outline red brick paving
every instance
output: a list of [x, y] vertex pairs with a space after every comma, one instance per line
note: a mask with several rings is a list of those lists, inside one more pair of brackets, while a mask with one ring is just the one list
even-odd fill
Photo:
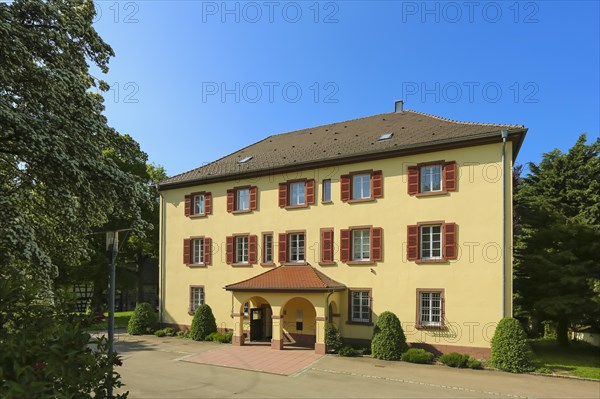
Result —
[[193, 355], [182, 360], [190, 362], [226, 367], [284, 375], [289, 375], [294, 374], [318, 360], [324, 355], [315, 354], [314, 349], [293, 347], [286, 347], [282, 350], [274, 350], [270, 348], [270, 344], [253, 343], [248, 345], [240, 346], [236, 346], [228, 345], [223, 347]]

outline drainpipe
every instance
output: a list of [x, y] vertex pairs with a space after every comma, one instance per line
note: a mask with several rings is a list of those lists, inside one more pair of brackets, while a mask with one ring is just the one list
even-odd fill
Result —
[[325, 308], [326, 316], [326, 321], [331, 322], [331, 320], [329, 320], [329, 299], [332, 294], [336, 291], [332, 290], [331, 290], [327, 296], [326, 298], [325, 305], [326, 305]]
[[506, 243], [507, 239], [506, 234], [507, 233], [506, 226], [507, 203], [506, 198], [507, 191], [506, 172], [506, 143], [508, 135], [508, 130], [501, 130], [502, 143], [502, 179], [503, 183], [502, 192], [502, 238], [503, 242], [502, 247], [502, 310], [501, 314], [503, 318], [506, 316], [505, 310], [506, 292]]
[[165, 209], [165, 203], [163, 195], [160, 191], [159, 193], [160, 201], [160, 213], [159, 252], [159, 274], [159, 296], [159, 321], [161, 326], [163, 326], [164, 320], [164, 311], [165, 289], [165, 275], [164, 271], [166, 264], [165, 241], [166, 220]]

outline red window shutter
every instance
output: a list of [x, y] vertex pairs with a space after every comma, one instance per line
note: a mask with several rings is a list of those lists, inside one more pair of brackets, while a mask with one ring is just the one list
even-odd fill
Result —
[[187, 264], [191, 264], [191, 239], [184, 239], [183, 246], [183, 263], [187, 265]]
[[205, 208], [205, 214], [207, 215], [212, 214], [212, 195], [210, 192], [204, 194]]
[[315, 181], [314, 179], [310, 179], [305, 182], [306, 198], [306, 204], [309, 205], [314, 205], [315, 203]]
[[234, 261], [234, 238], [233, 236], [230, 236], [226, 237], [226, 263], [231, 265]]
[[347, 262], [350, 260], [351, 242], [350, 243], [351, 237], [351, 230], [347, 229], [342, 229], [341, 231], [340, 238], [341, 242], [340, 249], [340, 260], [343, 262]]
[[278, 250], [278, 259], [280, 263], [288, 262], [287, 261], [287, 234], [283, 233], [279, 233]]
[[229, 190], [227, 190], [227, 212], [233, 212], [235, 209], [235, 190], [231, 189]]
[[185, 195], [184, 206], [184, 213], [186, 217], [190, 216], [192, 211], [192, 195]]
[[445, 162], [443, 166], [444, 187], [446, 191], [456, 191], [457, 181], [457, 167], [455, 161], [451, 161], [449, 162]]
[[286, 183], [279, 183], [279, 207], [284, 208], [286, 207], [288, 203], [288, 198], [287, 200], [288, 194], [288, 184]]
[[256, 210], [257, 208], [257, 191], [258, 191], [256, 186], [254, 186], [250, 188], [249, 193], [250, 198], [249, 203], [250, 210]]
[[416, 166], [409, 166], [408, 169], [408, 194], [410, 195], [414, 195], [418, 193], [419, 191], [419, 168]]
[[350, 175], [343, 175], [340, 177], [341, 187], [341, 201], [349, 201], [351, 197], [351, 179]]
[[371, 185], [373, 198], [382, 198], [383, 196], [383, 180], [382, 171], [374, 171], [371, 176]]
[[212, 258], [212, 239], [210, 238], [204, 238], [204, 256], [203, 263], [208, 265], [211, 264]]
[[321, 230], [321, 262], [333, 262], [333, 230]]
[[382, 236], [383, 232], [381, 228], [376, 227], [371, 229], [371, 261], [382, 261], [382, 256], [383, 238]]
[[407, 228], [407, 260], [415, 260], [419, 259], [419, 230], [418, 225], [408, 225]]
[[255, 235], [250, 235], [248, 241], [248, 263], [253, 264], [257, 263], [257, 236]]
[[444, 240], [443, 247], [443, 259], [457, 259], [457, 225], [454, 223], [445, 223], [443, 226], [443, 236]]

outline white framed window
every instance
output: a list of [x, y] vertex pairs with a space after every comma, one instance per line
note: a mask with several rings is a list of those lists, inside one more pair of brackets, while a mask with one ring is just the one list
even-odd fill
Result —
[[438, 291], [439, 292], [420, 292], [420, 326], [442, 326], [442, 293]]
[[289, 235], [289, 262], [305, 262], [305, 235], [302, 233], [293, 233]]
[[190, 289], [190, 312], [195, 312], [195, 311], [200, 305], [204, 304], [205, 297], [204, 292], [204, 287], [200, 286], [191, 286]]
[[352, 230], [352, 260], [357, 261], [366, 261], [370, 260], [371, 252], [370, 229], [362, 229], [358, 230]]
[[442, 166], [443, 165], [439, 164], [432, 165], [422, 166], [420, 172], [421, 181], [420, 184], [420, 192], [437, 192], [442, 191]]
[[442, 259], [442, 252], [441, 248], [442, 242], [442, 225], [426, 225], [424, 226], [420, 226], [420, 258], [424, 260], [437, 259]]
[[247, 188], [245, 189], [238, 189], [236, 193], [236, 210], [249, 210], [250, 191], [251, 190]]
[[248, 236], [235, 236], [236, 249], [235, 254], [236, 257], [235, 262], [238, 263], [248, 263]]
[[271, 234], [264, 234], [263, 237], [263, 263], [272, 263], [273, 261], [273, 235]]
[[322, 191], [323, 195], [322, 200], [323, 202], [327, 202], [331, 201], [331, 180], [327, 179], [323, 180], [322, 187]]
[[198, 264], [203, 263], [204, 257], [204, 240], [202, 239], [193, 239], [192, 242], [192, 263], [194, 264]]
[[364, 199], [371, 198], [371, 174], [359, 174], [352, 176], [352, 199]]
[[197, 215], [201, 215], [205, 214], [205, 198], [204, 194], [198, 194], [193, 196], [193, 214]]
[[290, 192], [290, 205], [306, 205], [305, 196], [305, 182], [295, 182], [289, 184]]
[[370, 291], [364, 290], [353, 290], [350, 292], [351, 310], [351, 321], [359, 323], [369, 323], [371, 319]]

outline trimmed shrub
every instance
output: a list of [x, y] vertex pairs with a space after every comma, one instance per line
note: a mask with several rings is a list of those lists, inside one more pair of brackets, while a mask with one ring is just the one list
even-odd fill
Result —
[[212, 310], [209, 305], [203, 304], [196, 309], [193, 319], [189, 334], [189, 337], [194, 340], [199, 341], [206, 339], [208, 335], [217, 331], [216, 321], [214, 316]]
[[482, 369], [482, 362], [474, 358], [470, 357], [467, 362], [466, 366], [469, 368], [474, 369]]
[[467, 367], [467, 363], [469, 360], [469, 355], [457, 353], [458, 352], [452, 352], [447, 354], [443, 354], [439, 359], [441, 363], [451, 367], [462, 368]]
[[154, 333], [155, 336], [160, 337], [164, 337], [166, 334], [164, 330], [156, 330]]
[[233, 332], [232, 331], [228, 331], [223, 334], [223, 340], [220, 342], [225, 343], [231, 343], [232, 341]]
[[528, 343], [526, 334], [518, 320], [508, 317], [501, 320], [496, 329], [491, 342], [492, 353], [490, 363], [492, 366], [505, 371], [516, 373], [520, 373], [534, 370], [534, 358], [533, 353]]
[[329, 323], [326, 325], [325, 338], [325, 342], [327, 351], [332, 353], [336, 353], [340, 350], [343, 345], [340, 332], [338, 330], [333, 324]]
[[379, 315], [374, 331], [371, 345], [371, 349], [373, 357], [384, 360], [400, 360], [401, 354], [408, 349], [405, 336], [399, 320], [395, 314], [389, 311], [385, 311]]
[[350, 346], [343, 346], [338, 352], [338, 353], [340, 356], [349, 357], [356, 357], [360, 355], [360, 353], [352, 347]]
[[149, 303], [138, 303], [136, 306], [133, 314], [128, 323], [127, 332], [131, 335], [151, 334], [155, 331], [158, 323], [157, 316], [152, 307]]
[[427, 351], [423, 349], [417, 348], [411, 348], [402, 354], [401, 359], [403, 361], [414, 363], [424, 364], [431, 363], [434, 357], [434, 354]]
[[169, 327], [165, 328], [163, 330], [166, 336], [175, 336], [176, 332], [173, 328]]
[[206, 341], [212, 341], [219, 342], [220, 339], [222, 335], [218, 332], [215, 332], [211, 333], [203, 339]]

